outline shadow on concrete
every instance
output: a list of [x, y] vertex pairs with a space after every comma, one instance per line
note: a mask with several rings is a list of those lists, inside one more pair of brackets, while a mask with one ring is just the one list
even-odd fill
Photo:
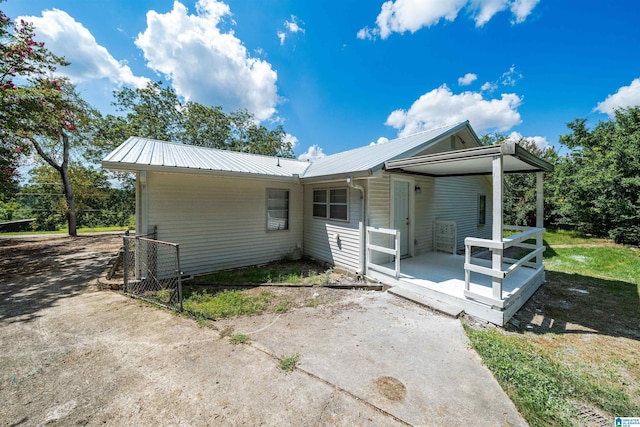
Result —
[[105, 269], [110, 258], [114, 255], [103, 242], [118, 236], [90, 236], [72, 237], [68, 236], [42, 237], [0, 238], [0, 322], [28, 322], [40, 317], [39, 312], [55, 304], [59, 299], [68, 297], [88, 289], [88, 283], [97, 277]]

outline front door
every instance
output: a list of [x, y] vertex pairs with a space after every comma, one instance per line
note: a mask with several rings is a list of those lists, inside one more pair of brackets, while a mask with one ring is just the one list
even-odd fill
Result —
[[399, 181], [393, 180], [393, 214], [394, 212], [393, 228], [400, 230], [400, 245], [401, 257], [409, 256], [409, 230], [410, 220], [409, 197], [410, 183], [406, 181]]

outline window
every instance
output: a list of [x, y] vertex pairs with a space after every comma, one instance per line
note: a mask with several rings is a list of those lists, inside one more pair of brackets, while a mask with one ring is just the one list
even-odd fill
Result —
[[486, 195], [482, 194], [481, 193], [478, 197], [478, 225], [485, 225], [486, 223]]
[[289, 230], [289, 190], [273, 189], [267, 189], [267, 231], [280, 230]]
[[313, 217], [324, 218], [348, 221], [348, 192], [346, 188], [341, 188], [339, 189], [332, 189], [314, 190], [313, 195]]

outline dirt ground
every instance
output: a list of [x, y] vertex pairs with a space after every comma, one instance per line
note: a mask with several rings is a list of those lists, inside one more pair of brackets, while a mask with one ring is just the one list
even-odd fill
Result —
[[[346, 426], [459, 425], [526, 425], [513, 405], [470, 347], [459, 321], [440, 316], [383, 292], [360, 290], [319, 290], [306, 288], [289, 291], [316, 292], [325, 299], [318, 307], [305, 307], [281, 314], [229, 319], [214, 328], [199, 326], [193, 319], [128, 298], [117, 292], [99, 290], [96, 280], [120, 247], [120, 237], [114, 234], [71, 238], [64, 236], [0, 238], [0, 425], [229, 425], [306, 426], [341, 425]], [[250, 344], [234, 345], [220, 331], [230, 329], [250, 335]], [[300, 353], [299, 367], [290, 373], [279, 369], [278, 359]]]

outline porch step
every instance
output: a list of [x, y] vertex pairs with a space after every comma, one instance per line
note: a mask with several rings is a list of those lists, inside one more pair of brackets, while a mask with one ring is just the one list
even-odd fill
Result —
[[389, 293], [408, 300], [454, 318], [460, 317], [464, 310], [460, 308], [426, 296], [397, 287], [393, 287], [388, 290]]

